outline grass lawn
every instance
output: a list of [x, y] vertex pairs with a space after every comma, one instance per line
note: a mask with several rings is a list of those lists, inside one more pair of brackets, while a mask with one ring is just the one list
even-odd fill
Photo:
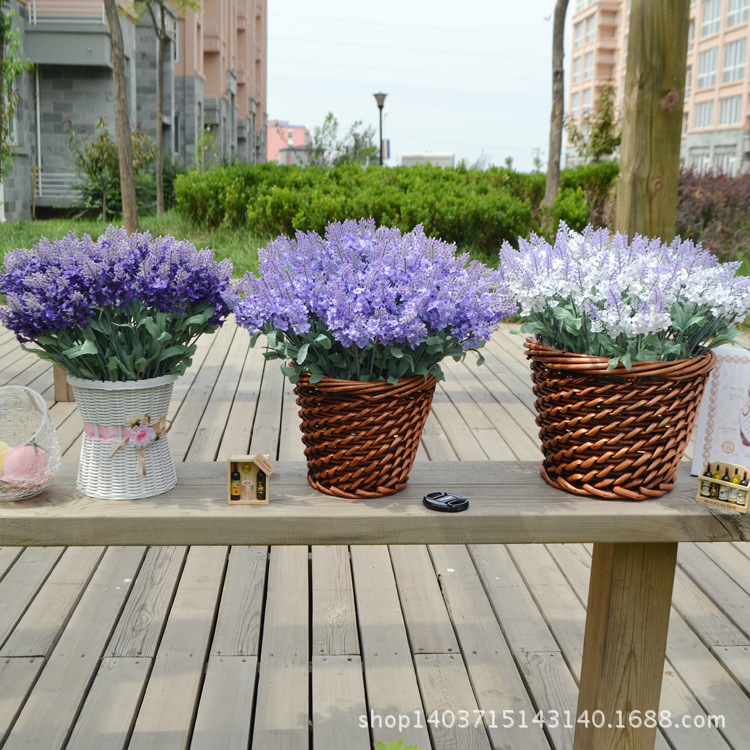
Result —
[[[258, 236], [249, 231], [237, 230], [207, 230], [196, 226], [180, 216], [173, 208], [159, 218], [152, 214], [139, 216], [140, 231], [149, 231], [153, 236], [170, 235], [180, 239], [187, 239], [200, 249], [207, 247], [215, 251], [217, 259], [232, 258], [235, 278], [243, 275], [248, 271], [257, 272], [257, 249], [266, 245], [271, 238]], [[48, 219], [50, 220], [17, 221], [0, 224], [0, 260], [7, 251], [22, 247], [30, 247], [43, 237], [52, 240], [62, 238], [71, 231], [80, 236], [87, 234], [96, 237], [103, 233], [108, 223], [100, 220], [78, 219]]]

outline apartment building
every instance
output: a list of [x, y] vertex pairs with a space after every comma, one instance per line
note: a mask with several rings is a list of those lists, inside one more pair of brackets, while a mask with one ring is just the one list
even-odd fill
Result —
[[[681, 163], [700, 170], [714, 169], [734, 174], [750, 171], [750, 78], [747, 61], [750, 33], [750, 0], [693, 0], [691, 4], [681, 152]], [[629, 0], [576, 0], [573, 17], [568, 100], [568, 114], [577, 120], [585, 109], [595, 106], [604, 84], [613, 84], [620, 104], [624, 95], [627, 54]], [[567, 154], [568, 163], [575, 163], [575, 152], [569, 147]]]
[[[157, 42], [148, 11], [136, 18], [130, 0], [119, 0], [126, 61], [126, 80], [131, 126], [154, 135], [161, 126], [166, 153], [178, 161], [192, 165], [198, 148], [209, 148], [216, 161], [265, 161], [266, 148], [266, 22], [267, 0], [203, 0], [199, 8], [168, 14], [170, 41], [167, 46], [163, 76], [163, 122], [156, 123]], [[35, 67], [18, 78], [20, 100], [14, 130], [17, 154], [14, 169], [4, 182], [4, 205], [6, 218], [28, 218], [35, 207], [67, 205], [73, 199], [76, 176], [69, 145], [69, 128], [94, 130], [101, 117], [114, 137], [114, 91], [109, 30], [102, 0], [27, 0], [11, 3], [18, 15], [17, 26], [23, 54]]]
[[270, 120], [267, 127], [267, 144], [266, 161], [287, 165], [307, 165], [309, 161], [308, 148], [311, 140], [309, 132], [305, 126], [292, 124], [288, 121]]

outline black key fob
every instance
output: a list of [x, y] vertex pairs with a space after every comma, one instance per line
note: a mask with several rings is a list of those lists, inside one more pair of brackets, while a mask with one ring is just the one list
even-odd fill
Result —
[[447, 512], [459, 512], [468, 508], [470, 501], [464, 496], [453, 492], [433, 491], [424, 496], [423, 501], [425, 506], [432, 510]]

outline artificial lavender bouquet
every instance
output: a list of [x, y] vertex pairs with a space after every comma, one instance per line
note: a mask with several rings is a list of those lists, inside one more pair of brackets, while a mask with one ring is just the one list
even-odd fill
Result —
[[167, 236], [154, 239], [147, 233], [126, 234], [126, 230], [110, 227], [96, 240], [71, 234], [55, 243], [44, 239], [30, 249], [18, 249], [8, 254], [0, 271], [0, 291], [7, 296], [7, 304], [0, 312], [0, 320], [13, 331], [24, 347], [47, 360], [78, 378], [103, 381], [130, 381], [183, 373], [190, 363], [199, 334], [214, 331], [231, 311], [234, 295], [231, 285], [232, 264], [228, 259], [218, 264], [209, 250], [197, 251], [190, 242]]
[[460, 360], [469, 351], [477, 351], [503, 318], [514, 310], [513, 302], [503, 292], [500, 274], [456, 251], [456, 246], [425, 236], [421, 225], [408, 234], [386, 227], [376, 228], [373, 220], [329, 224], [323, 237], [314, 232], [297, 234], [295, 241], [281, 236], [259, 252], [259, 279], [248, 273], [239, 284], [240, 298], [234, 310], [237, 322], [253, 334], [253, 344], [261, 332], [268, 336], [267, 358], [287, 360], [281, 369], [295, 383], [302, 372], [310, 372], [310, 382], [317, 383], [325, 376], [347, 380], [395, 382], [416, 375], [443, 377], [438, 365], [445, 356]]
[[740, 262], [720, 263], [714, 255], [689, 241], [675, 240], [670, 244], [636, 235], [630, 242], [626, 236], [588, 227], [580, 235], [561, 224], [553, 245], [533, 234], [528, 241], [521, 239], [518, 251], [505, 242], [500, 252], [501, 277], [516, 300], [524, 323], [521, 331], [534, 333], [540, 343], [564, 351], [608, 358], [610, 370], [620, 364], [629, 369], [635, 361], [686, 359], [702, 355], [707, 349], [731, 342], [738, 332], [734, 324], [743, 320], [750, 312], [750, 278], [735, 276]]

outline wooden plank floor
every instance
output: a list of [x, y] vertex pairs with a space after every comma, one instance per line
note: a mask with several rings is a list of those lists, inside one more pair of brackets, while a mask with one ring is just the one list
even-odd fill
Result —
[[[402, 738], [419, 748], [563, 749], [572, 747], [591, 550], [585, 545], [331, 547], [80, 548], [0, 549], [0, 745], [6, 749], [102, 748], [357, 749]], [[748, 748], [750, 733], [750, 549], [747, 544], [681, 544], [663, 685], [658, 748]], [[191, 369], [176, 385], [169, 415], [176, 421], [169, 438], [177, 460], [223, 460], [233, 453], [266, 452], [282, 460], [303, 460], [294, 396], [275, 363], [265, 364], [260, 349], [250, 349], [247, 335], [232, 324], [201, 340]], [[418, 460], [533, 460], [540, 457], [529, 376], [519, 339], [504, 329], [487, 345], [487, 365], [449, 363], [424, 434]], [[0, 384], [24, 384], [41, 392], [49, 403], [67, 461], [77, 462], [82, 424], [74, 404], [52, 402], [52, 373], [42, 361], [23, 353], [6, 330], [0, 333]], [[546, 728], [532, 720], [539, 710], [549, 719]]]

